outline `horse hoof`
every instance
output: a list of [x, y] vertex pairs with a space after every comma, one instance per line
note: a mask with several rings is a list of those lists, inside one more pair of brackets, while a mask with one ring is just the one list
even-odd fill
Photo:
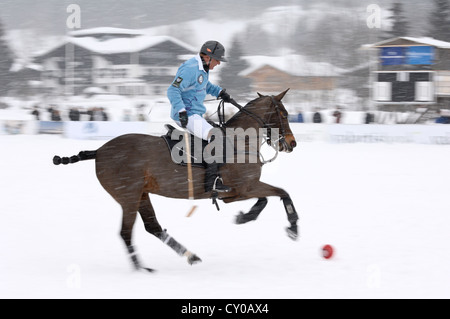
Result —
[[199, 257], [194, 254], [193, 254], [189, 256], [187, 260], [190, 265], [191, 265], [202, 262], [202, 261]]
[[141, 267], [140, 269], [151, 273], [155, 272], [155, 270], [150, 268]]
[[134, 271], [140, 272], [142, 271], [146, 272], [150, 272], [151, 273], [156, 271], [156, 270], [151, 268], [143, 267], [139, 265], [134, 265]]
[[287, 228], [286, 229], [289, 238], [291, 238], [293, 240], [297, 240], [298, 238], [298, 232], [297, 225], [293, 225]]
[[258, 216], [258, 214], [255, 214], [251, 212], [247, 213], [243, 213], [241, 210], [237, 216], [236, 216], [235, 220], [235, 224], [244, 224], [251, 221], [255, 221]]

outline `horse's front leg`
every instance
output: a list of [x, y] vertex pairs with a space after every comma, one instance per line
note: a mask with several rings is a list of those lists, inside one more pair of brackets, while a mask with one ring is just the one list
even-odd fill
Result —
[[267, 197], [272, 196], [276, 196], [280, 197], [283, 202], [287, 216], [290, 225], [287, 229], [288, 236], [295, 241], [298, 237], [298, 229], [297, 222], [299, 218], [298, 214], [290, 197], [288, 193], [282, 189], [266, 184], [262, 182], [259, 182], [252, 186], [246, 194], [245, 198], [252, 198], [256, 197], [259, 198], [257, 202], [251, 209], [248, 213], [245, 214], [241, 212], [236, 218], [236, 224], [242, 224], [256, 219], [265, 207], [267, 203]]
[[263, 197], [258, 199], [257, 203], [252, 207], [248, 213], [246, 213], [240, 212], [236, 217], [236, 221], [235, 219], [236, 224], [242, 224], [247, 223], [247, 222], [256, 220], [260, 214], [267, 204], [268, 201], [266, 197]]
[[297, 222], [299, 218], [297, 212], [289, 195], [287, 197], [281, 198], [283, 201], [287, 215], [288, 219], [291, 225], [286, 230], [288, 234], [288, 235], [291, 239], [296, 240], [298, 237], [298, 229]]

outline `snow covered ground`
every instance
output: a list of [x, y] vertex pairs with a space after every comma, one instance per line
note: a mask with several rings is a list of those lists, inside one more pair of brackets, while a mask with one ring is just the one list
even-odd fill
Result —
[[[134, 241], [145, 265], [159, 270], [153, 274], [133, 271], [119, 235], [121, 212], [119, 205], [105, 192], [96, 179], [93, 160], [56, 168], [51, 162], [54, 154], [70, 156], [81, 150], [98, 148], [104, 141], [67, 140], [57, 136], [0, 136], [1, 153], [0, 178], [0, 298], [218, 298], [450, 298], [450, 286], [448, 245], [450, 240], [449, 168], [450, 146], [406, 144], [349, 144], [301, 143], [292, 154], [281, 154], [277, 160], [264, 168], [263, 180], [286, 189], [290, 193], [300, 215], [300, 238], [296, 243], [287, 237], [284, 229], [288, 224], [282, 203], [272, 197], [258, 220], [244, 225], [233, 225], [234, 216], [241, 210], [248, 211], [255, 201], [226, 204], [220, 203], [220, 212], [208, 201], [198, 201], [199, 209], [188, 219], [186, 214], [193, 203], [186, 200], [176, 200], [155, 196], [151, 197], [160, 223], [175, 238], [204, 260], [193, 267], [154, 237], [146, 233], [140, 218], [135, 225]], [[321, 257], [320, 249], [326, 243], [335, 247], [335, 257], [327, 261]]]

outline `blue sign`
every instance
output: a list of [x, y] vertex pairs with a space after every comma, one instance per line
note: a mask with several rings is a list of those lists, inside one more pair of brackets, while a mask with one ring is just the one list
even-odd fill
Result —
[[413, 46], [409, 47], [382, 47], [380, 51], [381, 65], [400, 65], [404, 64], [411, 65], [432, 65], [434, 58], [434, 48], [430, 46]]
[[433, 47], [429, 46], [411, 46], [413, 47], [409, 47], [406, 53], [406, 64], [415, 65], [429, 65], [433, 63], [434, 58], [434, 54]]
[[404, 64], [405, 56], [405, 47], [383, 47], [380, 52], [381, 56], [381, 64], [384, 65], [399, 65]]

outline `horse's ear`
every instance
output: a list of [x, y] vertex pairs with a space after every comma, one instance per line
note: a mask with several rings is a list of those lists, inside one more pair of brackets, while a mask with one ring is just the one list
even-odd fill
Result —
[[263, 97], [263, 95], [258, 92], [257, 93], [259, 97]]
[[281, 101], [285, 95], [289, 90], [291, 88], [288, 88], [288, 89], [281, 93], [275, 97], [276, 100]]

